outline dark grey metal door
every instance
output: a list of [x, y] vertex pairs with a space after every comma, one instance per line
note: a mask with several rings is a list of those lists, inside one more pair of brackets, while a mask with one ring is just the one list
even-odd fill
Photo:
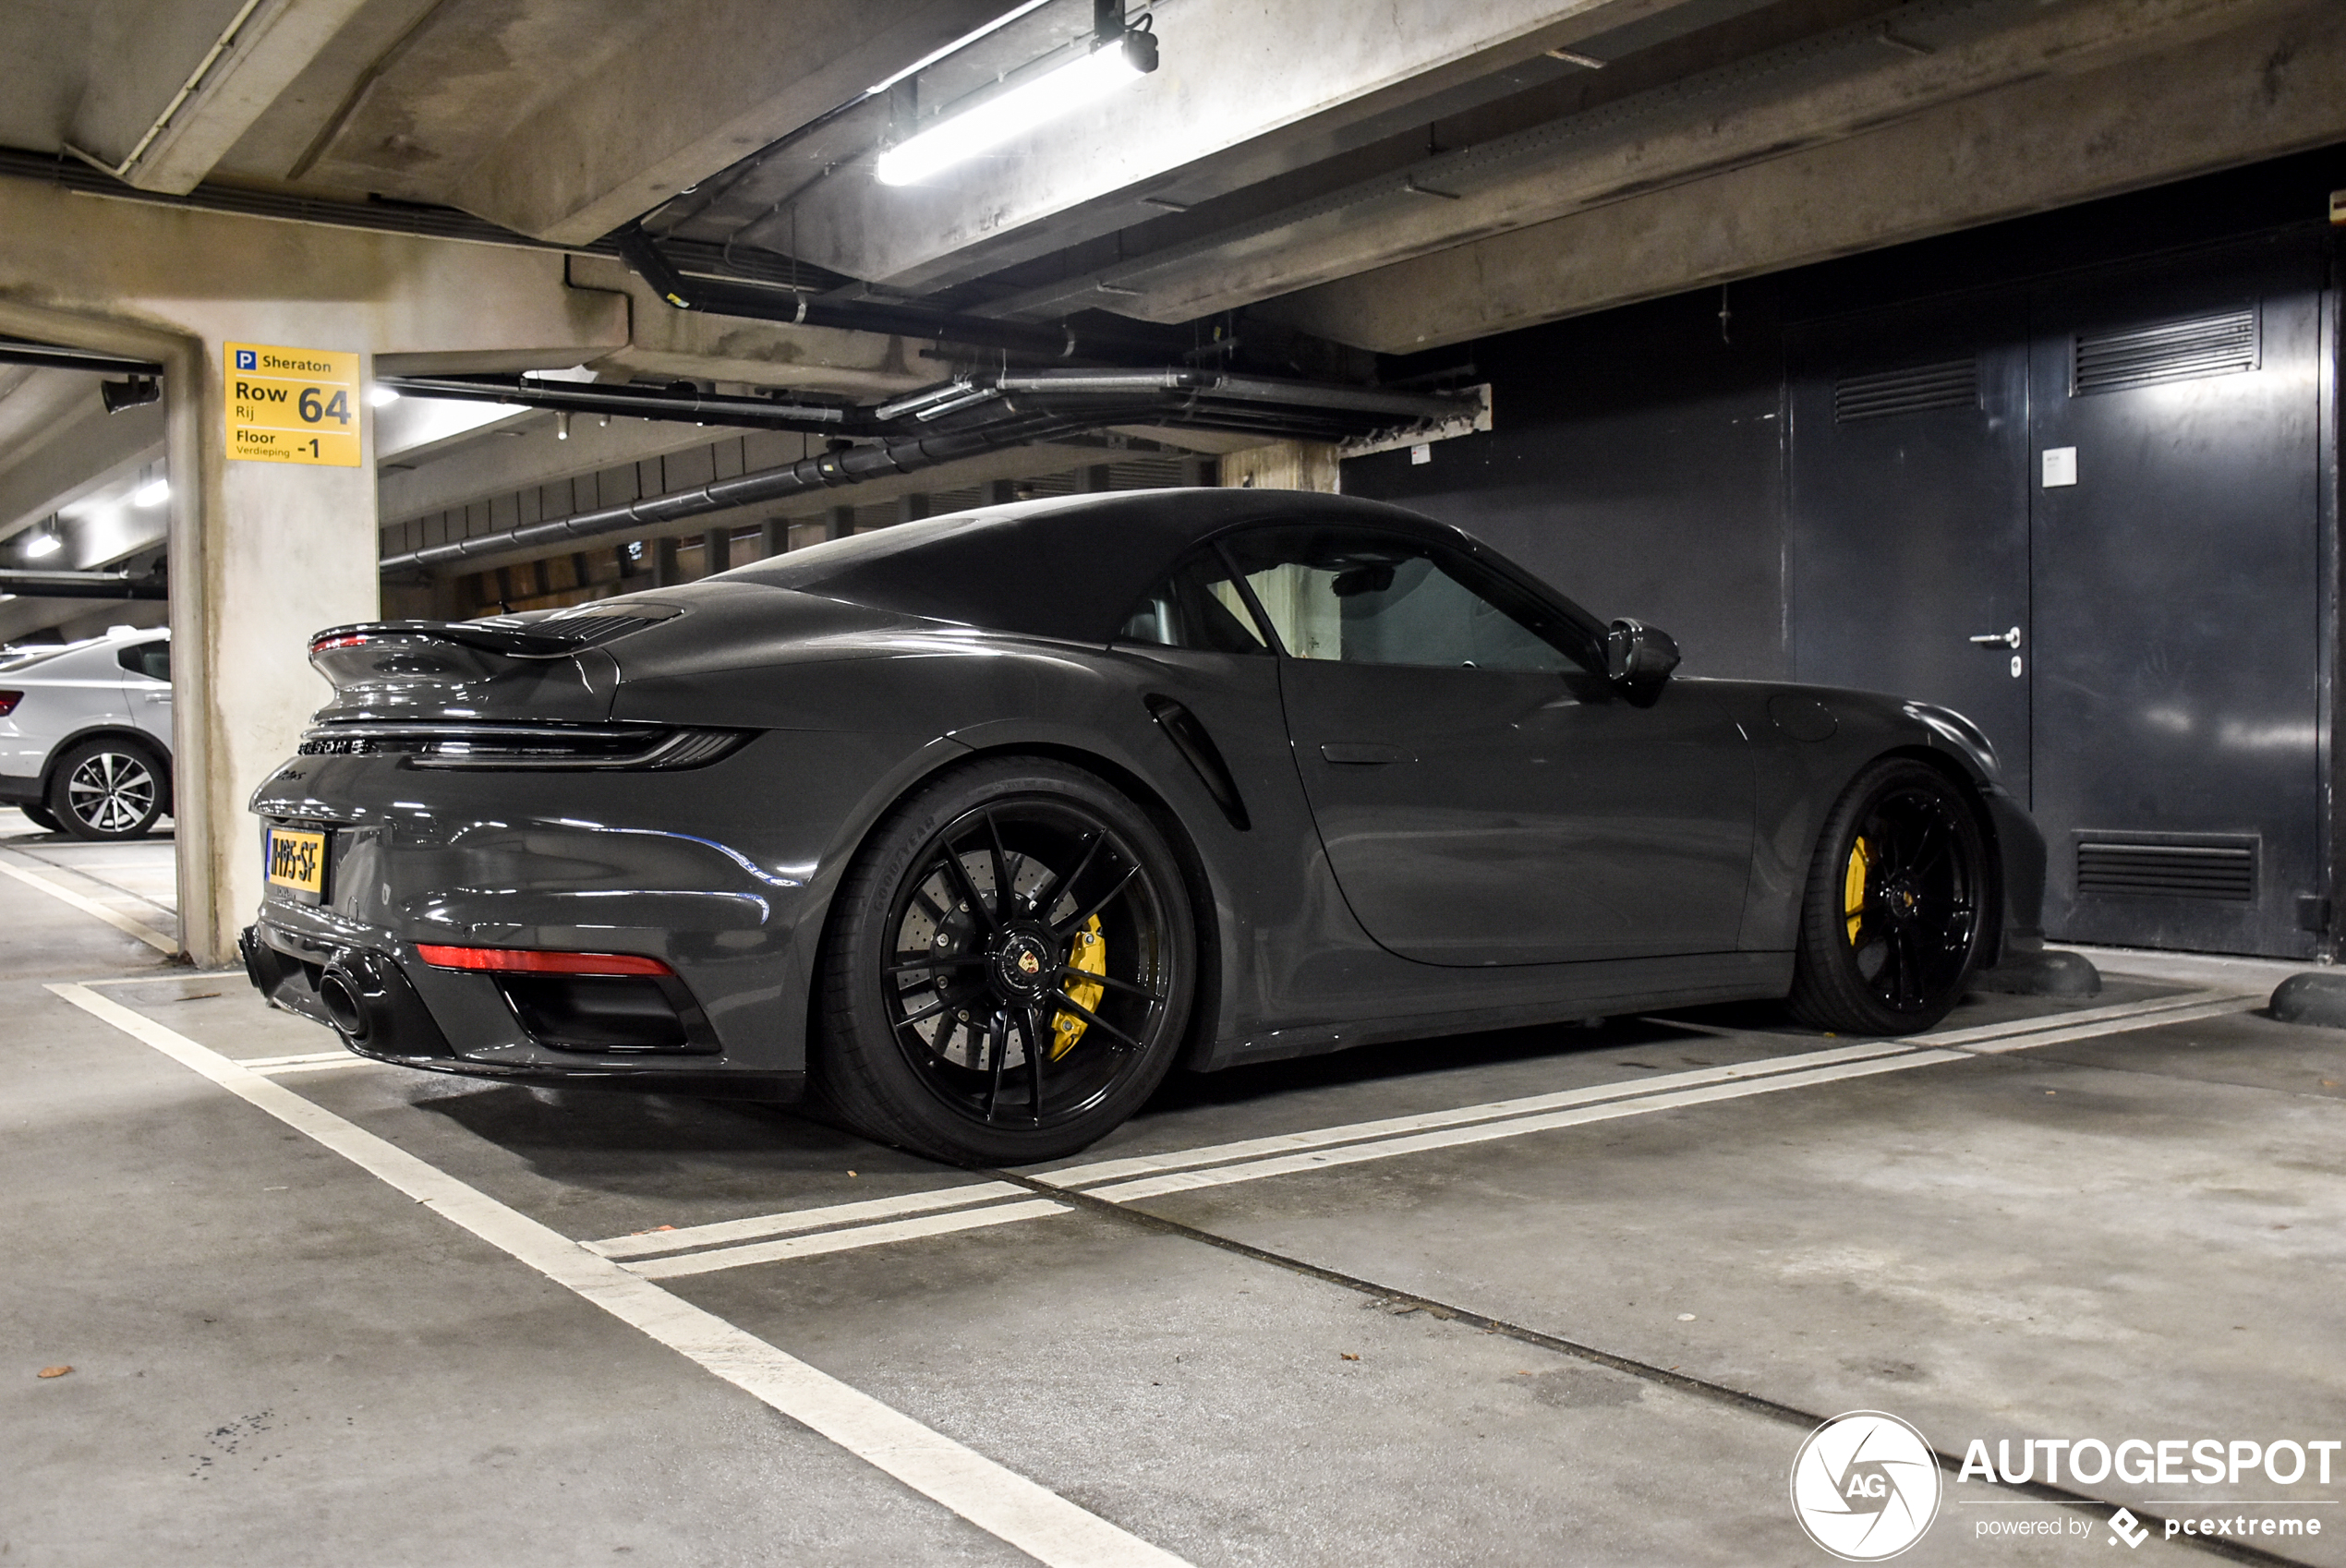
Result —
[[2015, 301], [1935, 311], [1905, 310], [1811, 329], [1795, 337], [1790, 368], [1791, 464], [1790, 566], [1795, 678], [1805, 681], [1888, 692], [1955, 708], [1979, 725], [1996, 745], [2014, 795], [2029, 799], [2031, 758], [2027, 390], [2024, 307]]
[[2299, 904], [2320, 889], [2320, 273], [2308, 247], [2297, 256], [2197, 260], [2169, 277], [2039, 296], [2030, 357], [2035, 415], [2036, 814], [2049, 838], [2048, 932], [2065, 939], [2296, 956], [2315, 952]]

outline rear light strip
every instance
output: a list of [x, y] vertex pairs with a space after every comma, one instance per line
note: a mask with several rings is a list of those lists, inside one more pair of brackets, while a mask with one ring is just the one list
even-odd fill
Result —
[[410, 767], [443, 770], [591, 770], [670, 771], [707, 766], [732, 753], [750, 738], [750, 731], [630, 726], [605, 727], [478, 723], [426, 724], [340, 719], [306, 732], [297, 750], [304, 755], [397, 755]]
[[418, 944], [417, 951], [426, 963], [437, 968], [464, 971], [586, 976], [671, 976], [675, 971], [659, 959], [637, 955], [494, 948]]
[[18, 691], [0, 691], [0, 718], [11, 715], [23, 697], [23, 694]]

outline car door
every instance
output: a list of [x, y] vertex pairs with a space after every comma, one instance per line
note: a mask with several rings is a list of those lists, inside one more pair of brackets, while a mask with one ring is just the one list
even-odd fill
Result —
[[1408, 958], [1442, 965], [1527, 964], [1734, 950], [1738, 939], [1752, 844], [1752, 774], [1747, 742], [1721, 706], [1686, 682], [1635, 702], [1602, 676], [1594, 626], [1458, 549], [1403, 534], [1347, 525], [1262, 528], [1231, 537], [1225, 549], [1283, 644], [1279, 680], [1294, 755], [1329, 861], [1352, 911], [1379, 944]]
[[173, 742], [173, 692], [170, 669], [170, 644], [167, 636], [124, 644], [117, 651], [117, 660], [124, 672], [125, 695], [133, 721], [168, 751]]

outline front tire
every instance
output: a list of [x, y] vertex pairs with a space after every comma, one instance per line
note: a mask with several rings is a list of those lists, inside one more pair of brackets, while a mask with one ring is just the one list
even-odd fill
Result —
[[1894, 1036], [1926, 1030], [1939, 1022], [1962, 996], [1985, 946], [1990, 910], [1985, 838], [1968, 794], [1939, 770], [1911, 758], [1890, 757], [1872, 763], [1850, 784], [1825, 821], [1805, 893], [1789, 1008], [1798, 1020], [1823, 1031]]
[[1197, 971], [1193, 914], [1175, 855], [1148, 814], [1096, 776], [1045, 758], [1008, 758], [962, 767], [913, 795], [874, 832], [840, 889], [825, 950], [813, 1089], [821, 1102], [849, 1126], [876, 1140], [956, 1164], [1015, 1164], [1062, 1157], [1086, 1147], [1127, 1118], [1164, 1080], [1187, 1029]]
[[46, 803], [48, 812], [69, 835], [85, 840], [112, 841], [139, 838], [150, 832], [169, 806], [168, 773], [157, 757], [144, 746], [106, 736], [77, 742], [66, 751], [54, 769]]

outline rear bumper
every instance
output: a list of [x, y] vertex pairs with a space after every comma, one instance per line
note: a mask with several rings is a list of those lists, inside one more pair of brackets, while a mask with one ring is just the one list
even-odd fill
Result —
[[[683, 1051], [601, 1052], [564, 1049], [536, 1035], [495, 978], [436, 970], [396, 944], [380, 947], [347, 939], [352, 934], [297, 929], [300, 923], [265, 915], [242, 934], [240, 945], [248, 979], [271, 1003], [334, 1030], [346, 1049], [371, 1059], [429, 1070], [512, 1081], [793, 1102], [804, 1093], [804, 1073], [745, 1068]], [[707, 1039], [704, 1023], [689, 1048], [697, 1050]]]
[[0, 803], [16, 805], [42, 803], [42, 779], [38, 777], [21, 777], [0, 774]]

